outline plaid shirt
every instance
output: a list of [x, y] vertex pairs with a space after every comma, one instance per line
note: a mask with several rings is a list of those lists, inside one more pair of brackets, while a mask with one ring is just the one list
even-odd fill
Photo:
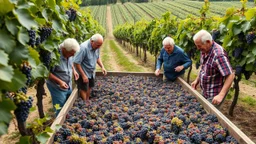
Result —
[[201, 64], [201, 68], [199, 76], [200, 80], [200, 86], [202, 90], [204, 98], [208, 98], [213, 97], [219, 94], [224, 84], [225, 76], [232, 74], [232, 68], [228, 59], [227, 53], [225, 51], [221, 46], [214, 42], [208, 54], [202, 53], [201, 54], [200, 62]]

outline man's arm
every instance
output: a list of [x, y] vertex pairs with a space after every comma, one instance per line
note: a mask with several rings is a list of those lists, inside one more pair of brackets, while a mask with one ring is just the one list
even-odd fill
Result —
[[160, 74], [160, 70], [163, 62], [163, 47], [160, 52], [160, 55], [158, 57], [156, 67], [155, 75], [158, 76]]
[[80, 74], [82, 78], [84, 83], [85, 83], [89, 82], [88, 78], [84, 72], [80, 64], [74, 63], [74, 65]]
[[72, 65], [73, 74], [76, 81], [77, 79], [78, 81], [79, 75], [74, 67], [74, 65]]
[[190, 65], [191, 67], [192, 62], [187, 55], [183, 52], [181, 55], [181, 57], [180, 57], [183, 63], [182, 65], [176, 67], [175, 70], [177, 72], [179, 72], [183, 70], [183, 69], [187, 69]]
[[100, 58], [97, 59], [97, 63], [102, 69], [103, 75], [106, 75], [107, 73], [107, 72]]
[[220, 104], [220, 103], [223, 99], [227, 93], [229, 89], [230, 88], [235, 76], [233, 72], [232, 74], [230, 74], [226, 76], [224, 84], [219, 94], [214, 97], [212, 101], [213, 104]]
[[55, 82], [60, 85], [61, 88], [65, 89], [69, 88], [68, 84], [65, 84], [67, 83], [63, 81], [51, 73], [50, 72], [49, 79]]

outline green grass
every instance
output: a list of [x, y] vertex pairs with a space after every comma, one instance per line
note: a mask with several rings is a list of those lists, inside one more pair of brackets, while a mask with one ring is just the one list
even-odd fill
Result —
[[109, 71], [109, 70], [113, 70], [113, 69], [110, 63], [109, 62], [111, 58], [109, 56], [109, 52], [108, 48], [107, 48], [109, 44], [109, 40], [106, 40], [104, 45], [103, 45], [101, 53], [102, 55], [101, 59], [103, 64], [104, 64], [105, 69]]
[[241, 100], [241, 101], [246, 103], [250, 105], [251, 106], [255, 106], [256, 104], [256, 99], [251, 97], [252, 96], [244, 96], [246, 97], [242, 97]]
[[123, 71], [136, 72], [143, 72], [143, 69], [140, 67], [134, 64], [133, 62], [129, 61], [129, 60], [116, 44], [114, 41], [115, 40], [110, 40], [109, 43], [110, 41], [109, 45], [110, 43], [110, 48], [113, 49], [113, 50], [115, 54], [115, 58], [119, 66], [123, 66], [121, 67], [125, 70]]

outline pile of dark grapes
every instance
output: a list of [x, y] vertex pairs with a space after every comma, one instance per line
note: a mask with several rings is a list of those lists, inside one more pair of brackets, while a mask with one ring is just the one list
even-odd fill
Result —
[[17, 107], [14, 112], [14, 113], [16, 117], [19, 122], [25, 122], [28, 117], [29, 111], [29, 110], [32, 106], [32, 104], [33, 100], [31, 96], [29, 97], [27, 97], [24, 93], [20, 92], [21, 93], [16, 93], [14, 97], [14, 103], [15, 103]]
[[40, 38], [38, 36], [38, 39], [36, 39], [36, 44], [39, 39], [40, 39], [40, 43], [42, 43], [50, 36], [53, 29], [49, 27], [41, 27], [40, 29], [39, 27], [39, 32]]
[[76, 10], [72, 8], [68, 8], [70, 9], [66, 11], [67, 16], [68, 14], [69, 20], [70, 22], [75, 21], [77, 14], [76, 15]]
[[40, 59], [43, 63], [48, 69], [50, 68], [51, 60], [51, 53], [49, 51], [42, 49], [41, 48], [39, 53], [40, 55]]
[[76, 137], [76, 142], [81, 141], [93, 143], [109, 144], [116, 143], [128, 143], [126, 144], [136, 143], [140, 144], [145, 143], [193, 143], [197, 144], [204, 143], [237, 143], [235, 139], [229, 135], [228, 131], [219, 124], [216, 116], [211, 114], [207, 114], [200, 103], [197, 102], [196, 98], [183, 89], [180, 84], [173, 82], [165, 82], [164, 84], [160, 78], [150, 77], [130, 76], [120, 76], [96, 77], [96, 82], [93, 91], [95, 97], [91, 97], [91, 105], [78, 98], [71, 109], [66, 116], [66, 120], [59, 131], [57, 131], [53, 141], [60, 143], [67, 143], [71, 141]]

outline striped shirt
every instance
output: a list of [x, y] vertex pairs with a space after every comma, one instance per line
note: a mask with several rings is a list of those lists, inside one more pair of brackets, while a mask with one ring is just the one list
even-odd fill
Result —
[[74, 58], [74, 63], [80, 64], [83, 70], [87, 77], [91, 79], [93, 77], [95, 77], [95, 72], [96, 64], [100, 54], [99, 49], [92, 49], [91, 42], [90, 44], [90, 39], [84, 42], [80, 45], [80, 49], [79, 53], [76, 54]]
[[228, 59], [227, 53], [225, 51], [221, 46], [214, 42], [211, 48], [209, 53], [207, 54], [201, 52], [201, 59], [200, 57], [201, 69], [199, 74], [200, 82], [200, 86], [202, 90], [204, 98], [208, 98], [213, 97], [219, 94], [224, 84], [225, 77], [228, 75], [232, 74], [232, 68]]

